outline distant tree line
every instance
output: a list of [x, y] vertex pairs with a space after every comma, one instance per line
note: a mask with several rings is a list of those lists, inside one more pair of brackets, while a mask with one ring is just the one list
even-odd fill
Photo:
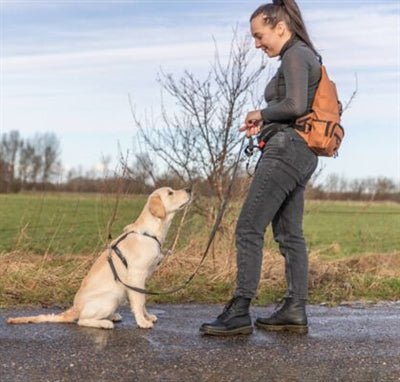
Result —
[[358, 194], [374, 194], [374, 195], [391, 193], [394, 192], [399, 191], [394, 181], [386, 177], [371, 177], [360, 179], [356, 179], [348, 180], [342, 176], [340, 176], [337, 174], [330, 174], [324, 183], [324, 190], [328, 192], [352, 192]]
[[396, 184], [393, 180], [387, 177], [369, 177], [357, 179], [349, 179], [334, 173], [328, 175], [325, 180], [321, 183], [314, 181], [309, 188], [308, 192], [308, 196], [312, 198], [319, 199], [344, 200], [371, 200], [369, 201], [390, 200], [400, 202], [400, 184]]
[[37, 133], [31, 138], [26, 139], [21, 137], [19, 132], [14, 130], [7, 133], [3, 133], [0, 138], [0, 192], [17, 192], [32, 185], [45, 184], [54, 181], [55, 177], [59, 174], [61, 169], [60, 152], [60, 142], [54, 133]]
[[[178, 188], [186, 185], [181, 177], [177, 176], [175, 172], [169, 169], [162, 171], [158, 169], [155, 161], [151, 159], [150, 155], [141, 153], [135, 154], [128, 166], [126, 158], [121, 160], [122, 168], [112, 170], [110, 167], [111, 157], [102, 158], [102, 173], [92, 169], [84, 171], [81, 167], [65, 172], [60, 160], [61, 146], [60, 142], [56, 135], [52, 133], [35, 134], [32, 138], [23, 138], [18, 131], [11, 131], [0, 136], [0, 193], [7, 193], [23, 191], [50, 191], [107, 193], [146, 194], [156, 187], [167, 186]], [[311, 180], [307, 188], [307, 196], [314, 199], [351, 200], [391, 200], [400, 202], [400, 188], [393, 180], [386, 177], [373, 177], [350, 180], [336, 174], [329, 174], [323, 182], [319, 181], [319, 174]], [[192, 180], [195, 184], [196, 192], [204, 196], [216, 196], [213, 190], [209, 185], [209, 179], [198, 177]], [[243, 195], [251, 180], [242, 170], [233, 188], [233, 195]]]

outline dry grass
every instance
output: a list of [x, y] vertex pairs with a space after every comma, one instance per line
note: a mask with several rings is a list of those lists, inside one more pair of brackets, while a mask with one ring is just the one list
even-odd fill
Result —
[[[59, 256], [47, 254], [43, 256], [14, 251], [0, 254], [0, 286], [1, 292], [0, 307], [24, 304], [22, 305], [65, 306], [71, 304], [73, 297], [81, 282], [97, 255], [67, 255]], [[320, 251], [310, 253], [310, 264], [309, 281], [311, 302], [326, 302], [334, 304], [344, 300], [364, 299], [369, 300], [394, 300], [400, 298], [400, 252], [385, 254], [364, 254], [337, 260], [326, 260], [326, 256], [322, 257], [324, 253]], [[192, 283], [185, 289], [175, 294], [149, 298], [156, 302], [223, 302], [230, 297], [234, 285], [236, 269], [234, 244], [229, 235], [217, 235], [216, 242]], [[193, 239], [182, 249], [166, 259], [149, 283], [149, 288], [153, 290], [168, 290], [184, 283], [196, 268], [201, 258], [204, 247], [202, 240]], [[258, 299], [256, 303], [270, 302], [282, 296], [285, 289], [283, 257], [275, 251], [265, 251]], [[325, 250], [330, 252], [341, 250], [336, 244]]]
[[21, 304], [28, 305], [35, 304], [39, 304], [43, 306], [54, 305], [65, 305], [70, 303], [84, 276], [94, 260], [92, 256], [55, 256], [47, 254], [43, 256], [23, 253], [18, 251], [0, 254], [0, 288], [1, 292], [0, 297], [0, 306], [5, 306]]
[[[322, 257], [321, 251], [311, 252], [309, 259], [309, 275], [310, 299], [314, 302], [327, 302], [333, 304], [345, 300], [363, 299], [370, 300], [396, 300], [400, 298], [400, 252], [384, 254], [362, 254], [342, 259], [326, 260], [326, 256]], [[230, 297], [235, 280], [236, 269], [234, 247], [227, 251], [222, 252], [220, 248], [226, 248], [233, 243], [226, 243], [215, 250], [214, 256], [210, 254], [201, 269], [191, 288], [182, 292], [175, 301], [183, 300], [207, 302], [223, 301]], [[200, 259], [201, 251], [201, 246], [191, 242], [187, 248], [170, 259], [156, 274], [152, 283], [160, 287], [170, 286], [180, 284], [176, 279], [183, 280], [194, 270]], [[264, 256], [259, 291], [258, 303], [264, 303], [278, 299], [285, 292], [284, 263], [283, 258], [276, 250], [264, 251]], [[330, 251], [340, 250], [336, 244], [326, 249]]]
[[[102, 247], [106, 241], [105, 230], [110, 217], [110, 208], [116, 204], [111, 198], [98, 200], [95, 196], [80, 195], [63, 197], [58, 196], [22, 195], [7, 195], [6, 203], [2, 204], [3, 225], [0, 229], [0, 307], [15, 305], [69, 305], [83, 278], [98, 255], [89, 253]], [[310, 301], [336, 303], [345, 300], [363, 299], [372, 300], [400, 300], [400, 243], [397, 229], [400, 215], [400, 205], [391, 203], [319, 202], [307, 201], [305, 215], [305, 231], [308, 244], [312, 250], [310, 254]], [[172, 295], [151, 297], [152, 302], [223, 302], [231, 296], [234, 287], [236, 270], [234, 235], [234, 230], [241, 203], [238, 199], [231, 204], [225, 214], [223, 222], [208, 257], [191, 284], [183, 290]], [[147, 285], [152, 290], [168, 290], [183, 284], [196, 268], [201, 258], [215, 216], [211, 214], [207, 217], [190, 212], [181, 232], [176, 252], [167, 259]], [[266, 237], [263, 266], [257, 303], [263, 304], [280, 298], [285, 290], [283, 259], [277, 251], [269, 228]], [[142, 209], [145, 197], [130, 197], [125, 200], [121, 199], [119, 216], [113, 231], [118, 232]]]

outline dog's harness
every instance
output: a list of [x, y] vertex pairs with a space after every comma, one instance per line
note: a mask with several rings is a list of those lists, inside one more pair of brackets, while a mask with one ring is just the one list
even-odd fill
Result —
[[157, 294], [159, 293], [149, 292], [143, 289], [125, 284], [120, 278], [116, 270], [112, 257], [113, 251], [117, 255], [126, 268], [128, 268], [128, 263], [125, 256], [123, 255], [122, 251], [118, 248], [118, 244], [126, 238], [129, 234], [133, 234], [142, 235], [150, 238], [156, 241], [162, 253], [161, 244], [157, 237], [149, 234], [145, 232], [141, 233], [134, 231], [129, 231], [121, 236], [114, 244], [110, 245], [109, 250], [108, 261], [115, 280], [118, 281], [128, 288], [141, 293], [150, 294]]
[[220, 208], [213, 227], [210, 234], [206, 248], [200, 261], [192, 275], [180, 286], [171, 290], [159, 292], [154, 292], [126, 284], [120, 278], [116, 270], [112, 257], [113, 252], [117, 255], [126, 268], [128, 268], [128, 264], [126, 259], [117, 245], [130, 234], [139, 234], [156, 240], [161, 250], [161, 244], [158, 238], [147, 233], [141, 233], [134, 231], [130, 231], [122, 235], [114, 244], [110, 245], [109, 250], [108, 261], [115, 280], [119, 282], [129, 289], [143, 294], [154, 295], [162, 295], [174, 293], [186, 287], [192, 280], [205, 260], [221, 221], [227, 205], [230, 194], [236, 175], [240, 159], [240, 155], [244, 145], [245, 137], [242, 140], [237, 159], [233, 169], [232, 179], [227, 189], [224, 199], [222, 200]]
[[129, 234], [134, 234], [141, 235], [154, 239], [158, 244], [161, 252], [161, 244], [157, 237], [149, 234], [146, 232], [141, 233], [134, 231], [129, 231], [120, 237], [115, 243], [110, 246], [110, 251], [108, 261], [112, 260], [111, 256], [113, 251], [115, 252], [127, 269], [128, 266], [127, 261], [125, 257], [122, 253], [120, 249], [118, 248], [118, 244], [126, 238]]

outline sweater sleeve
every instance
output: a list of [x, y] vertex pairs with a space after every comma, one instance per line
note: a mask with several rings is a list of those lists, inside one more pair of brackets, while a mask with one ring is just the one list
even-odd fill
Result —
[[294, 119], [304, 115], [307, 111], [308, 77], [309, 79], [309, 67], [307, 57], [304, 51], [299, 49], [291, 49], [286, 52], [282, 59], [281, 68], [284, 78], [286, 91], [284, 99], [265, 108], [261, 112], [264, 122], [271, 121], [285, 121]]

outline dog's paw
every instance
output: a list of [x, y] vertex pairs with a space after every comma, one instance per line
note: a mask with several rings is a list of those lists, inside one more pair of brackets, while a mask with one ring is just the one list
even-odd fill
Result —
[[118, 322], [122, 321], [122, 317], [119, 313], [115, 313], [110, 316], [110, 320], [114, 322]]
[[80, 326], [90, 327], [106, 329], [112, 329], [115, 327], [114, 326], [113, 322], [107, 319], [79, 319], [77, 323]]
[[112, 321], [108, 320], [101, 320], [101, 322], [100, 327], [104, 329], [113, 329], [114, 327], [114, 325]]
[[158, 320], [157, 316], [153, 314], [149, 314], [149, 312], [146, 316], [147, 319], [154, 323]]
[[139, 328], [148, 329], [153, 328], [154, 325], [153, 324], [151, 321], [143, 320], [137, 323], [139, 327]]

